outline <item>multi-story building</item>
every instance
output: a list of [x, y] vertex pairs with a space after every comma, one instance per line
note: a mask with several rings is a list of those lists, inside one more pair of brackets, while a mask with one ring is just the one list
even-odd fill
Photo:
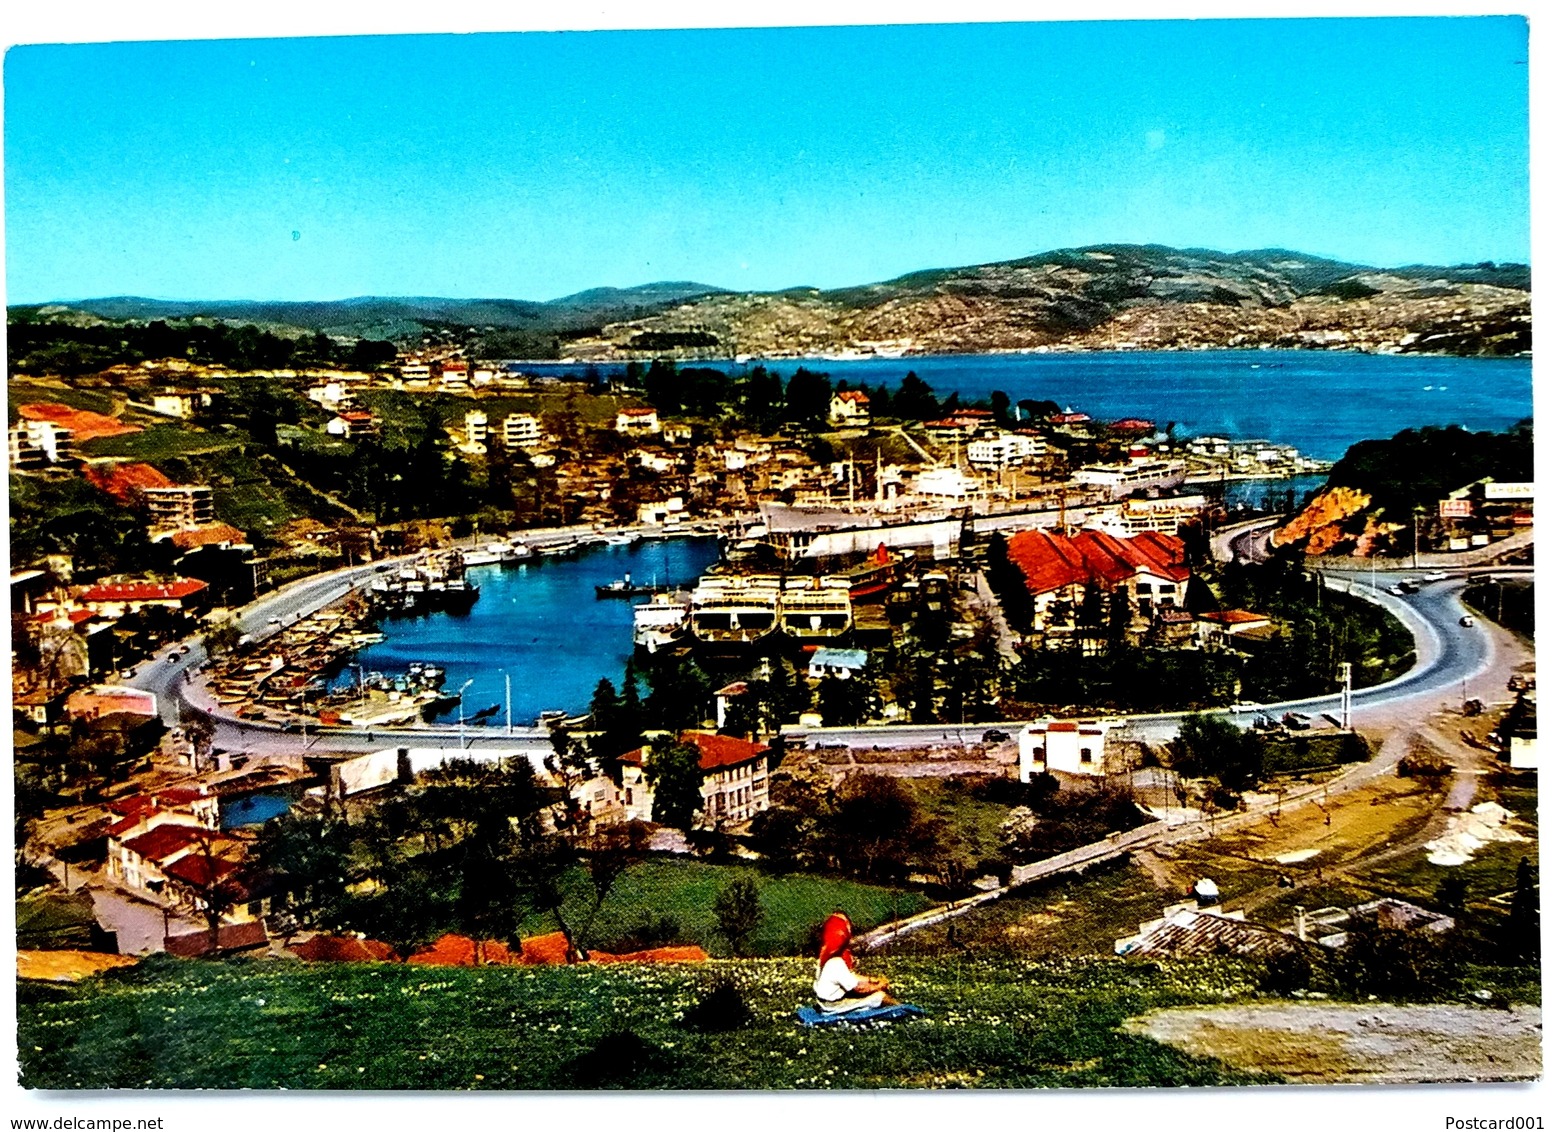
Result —
[[1070, 537], [1043, 530], [1030, 530], [1009, 537], [1006, 554], [1024, 575], [1033, 606], [1032, 630], [1047, 634], [1050, 641], [1056, 635], [1075, 631], [1084, 601], [1091, 590], [1107, 596], [1123, 594], [1131, 617], [1147, 623], [1157, 610], [1176, 608], [1184, 602], [1190, 575], [1185, 563], [1185, 547], [1180, 539], [1153, 531], [1123, 539], [1097, 530], [1084, 530]]
[[657, 434], [661, 427], [657, 410], [650, 407], [630, 407], [620, 409], [617, 414], [615, 428], [618, 433], [630, 436]]
[[212, 488], [206, 485], [173, 485], [162, 487], [147, 487], [140, 491], [148, 512], [150, 528], [155, 531], [178, 530], [194, 527], [215, 521]]
[[22, 419], [8, 430], [9, 463], [12, 468], [27, 470], [42, 468], [62, 463], [74, 456], [72, 431], [47, 420], [34, 420]]
[[1106, 739], [1112, 723], [1102, 720], [1041, 720], [1021, 728], [1018, 738], [1020, 780], [1028, 782], [1043, 772], [1052, 771], [1078, 775], [1104, 775], [1106, 771]]
[[967, 457], [972, 466], [977, 468], [1000, 469], [1022, 465], [1029, 460], [1040, 459], [1045, 453], [1045, 445], [1043, 441], [1026, 434], [1003, 432], [993, 437], [975, 440], [966, 445]]
[[540, 420], [532, 414], [524, 413], [511, 413], [503, 420], [502, 427], [503, 446], [509, 449], [531, 449], [539, 446], [544, 441]]
[[482, 445], [487, 441], [489, 434], [489, 422], [487, 414], [483, 410], [475, 409], [465, 413], [464, 420], [464, 427], [466, 442], [469, 446]]

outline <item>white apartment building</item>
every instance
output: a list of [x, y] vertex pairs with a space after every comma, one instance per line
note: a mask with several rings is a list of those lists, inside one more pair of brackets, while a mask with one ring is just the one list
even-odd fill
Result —
[[538, 447], [543, 441], [543, 437], [540, 420], [532, 414], [524, 413], [513, 413], [505, 417], [502, 424], [502, 436], [504, 446], [509, 449]]
[[1042, 458], [1047, 450], [1043, 441], [1033, 437], [1016, 433], [1003, 432], [996, 436], [972, 441], [966, 446], [967, 458], [973, 467], [992, 469], [1002, 469], [1023, 464], [1027, 461]]

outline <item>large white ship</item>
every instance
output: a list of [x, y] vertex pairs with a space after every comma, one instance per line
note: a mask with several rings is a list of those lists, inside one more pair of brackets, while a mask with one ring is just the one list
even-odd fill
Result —
[[633, 613], [634, 623], [634, 644], [650, 653], [679, 642], [687, 635], [690, 623], [691, 601], [679, 595], [656, 593], [648, 602], [635, 606]]
[[799, 640], [825, 641], [843, 637], [853, 626], [852, 600], [850, 595], [851, 581], [845, 577], [814, 577], [810, 578], [790, 578], [785, 581], [781, 595], [781, 624], [786, 633]]
[[770, 635], [778, 627], [781, 596], [781, 581], [776, 575], [706, 575], [701, 580], [691, 597], [691, 631], [697, 641], [712, 646], [750, 646]]
[[1113, 499], [1123, 499], [1141, 492], [1153, 498], [1181, 486], [1186, 481], [1187, 465], [1182, 461], [1145, 459], [1126, 463], [1086, 465], [1076, 470], [1072, 477], [1072, 483], [1097, 487], [1107, 490]]

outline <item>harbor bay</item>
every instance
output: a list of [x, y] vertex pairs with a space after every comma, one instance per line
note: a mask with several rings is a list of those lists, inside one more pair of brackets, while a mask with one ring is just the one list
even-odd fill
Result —
[[[501, 710], [482, 717], [481, 724], [494, 729], [506, 725], [507, 677], [511, 678], [513, 725], [531, 726], [542, 711], [582, 711], [601, 677], [617, 682], [632, 648], [633, 603], [596, 598], [596, 589], [631, 575], [634, 581], [671, 587], [691, 583], [718, 557], [715, 540], [708, 538], [644, 539], [630, 546], [608, 545], [584, 548], [574, 557], [532, 558], [514, 563], [469, 567], [468, 578], [479, 585], [480, 595], [467, 612], [434, 612], [419, 616], [385, 618], [378, 627], [386, 639], [359, 652], [353, 660], [365, 673], [403, 674], [412, 663], [433, 663], [445, 669], [444, 689], [452, 696], [469, 680], [463, 699], [466, 720], [498, 704]], [[335, 681], [346, 690], [358, 679], [355, 668], [346, 668]], [[454, 703], [439, 716], [444, 722], [458, 720], [458, 705]]]

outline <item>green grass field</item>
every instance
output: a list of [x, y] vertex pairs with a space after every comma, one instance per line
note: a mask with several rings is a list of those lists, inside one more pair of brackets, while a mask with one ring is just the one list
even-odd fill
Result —
[[[759, 888], [764, 918], [750, 945], [758, 955], [792, 955], [808, 951], [811, 931], [836, 907], [845, 909], [859, 931], [927, 908], [930, 902], [919, 893], [857, 883], [850, 880], [796, 873], [771, 875], [751, 867], [711, 864], [687, 860], [650, 860], [633, 867], [616, 883], [590, 934], [588, 943], [601, 949], [654, 919], [669, 916], [678, 924], [677, 942], [700, 944], [713, 955], [728, 955], [727, 943], [718, 935], [714, 904], [717, 894], [736, 878], [754, 879]], [[569, 898], [563, 912], [575, 927], [591, 905], [591, 889], [582, 869], [573, 870], [562, 886]], [[556, 930], [554, 920], [547, 916], [533, 915], [521, 925], [524, 936]]]
[[102, 437], [85, 442], [81, 447], [84, 455], [96, 457], [127, 457], [153, 463], [171, 458], [220, 452], [239, 446], [239, 440], [229, 436], [170, 425], [161, 425], [139, 432], [110, 437]]
[[52, 403], [63, 404], [76, 409], [112, 416], [117, 400], [109, 393], [78, 389], [68, 386], [11, 379], [8, 384], [8, 421], [13, 424], [18, 419], [16, 409], [18, 405], [32, 403]]
[[[481, 1089], [500, 1090], [593, 1088], [766, 1089], [920, 1087], [1109, 1087], [1247, 1084], [1262, 1080], [1118, 1030], [1125, 1018], [1156, 1006], [1223, 1002], [1252, 996], [1258, 967], [1229, 959], [1140, 966], [1119, 961], [979, 962], [879, 959], [869, 963], [929, 1016], [887, 1027], [806, 1029], [796, 1025], [792, 1012], [810, 999], [811, 964], [805, 960], [715, 960], [707, 964], [454, 969], [394, 965], [305, 965], [299, 962], [197, 962], [159, 958], [68, 987], [24, 981], [18, 991], [21, 1084], [26, 1088]], [[719, 977], [736, 981], [754, 1015], [750, 1024], [728, 1033], [699, 1033], [680, 1024], [683, 1015]]]

